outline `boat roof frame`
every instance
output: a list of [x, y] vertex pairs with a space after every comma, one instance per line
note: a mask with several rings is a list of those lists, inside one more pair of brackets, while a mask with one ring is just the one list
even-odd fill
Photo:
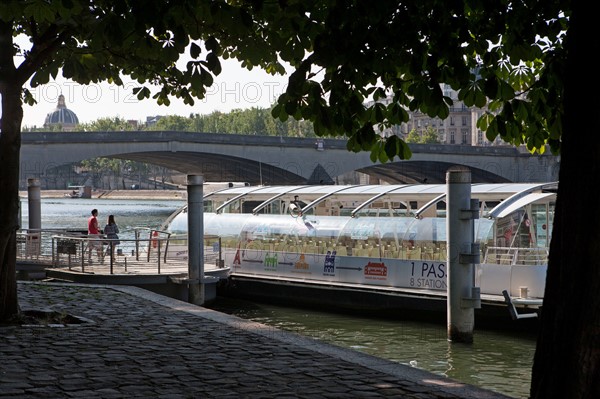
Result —
[[275, 200], [293, 192], [305, 186], [289, 186], [294, 188], [291, 189], [275, 195], [269, 198], [256, 207], [252, 210], [252, 214], [256, 215], [257, 213], [269, 204], [273, 202]]
[[[324, 200], [338, 194], [360, 196], [372, 194], [369, 198], [360, 201], [359, 205], [354, 209], [351, 216], [355, 217], [358, 212], [379, 199], [395, 193], [401, 195], [403, 190], [407, 196], [419, 195], [421, 191], [417, 190], [411, 191], [410, 187], [414, 189], [423, 187], [434, 194], [442, 189], [447, 184], [431, 184], [427, 185], [411, 184], [397, 184], [384, 188], [382, 192], [378, 192], [385, 186], [379, 185], [314, 185], [278, 186], [236, 187], [226, 188], [207, 194], [205, 198], [214, 197], [220, 195], [235, 195], [226, 200], [214, 212], [219, 213], [228, 205], [244, 197], [259, 193], [263, 188], [275, 193], [253, 209], [251, 213], [256, 214], [270, 203], [286, 195], [296, 192], [310, 196], [309, 188], [314, 187], [314, 194], [318, 196], [302, 208], [303, 213], [311, 209]], [[495, 215], [515, 201], [524, 196], [535, 191], [544, 190], [551, 191], [556, 186], [557, 182], [547, 183], [488, 183], [472, 184], [476, 192], [484, 197], [497, 191], [505, 193], [509, 196], [487, 214]], [[419, 217], [427, 209], [440, 201], [444, 200], [446, 196], [445, 191], [430, 200], [415, 212], [415, 217]], [[509, 187], [505, 192], [502, 187]], [[354, 191], [359, 188], [364, 188], [364, 190]], [[514, 186], [514, 190], [509, 189]], [[278, 188], [282, 192], [277, 192]]]
[[259, 186], [253, 190], [250, 190], [246, 192], [233, 197], [229, 200], [226, 201], [220, 206], [215, 210], [215, 213], [219, 214], [221, 210], [230, 204], [234, 202], [252, 192], [257, 191], [263, 188], [263, 186]]
[[301, 211], [303, 214], [314, 207], [319, 203], [330, 197], [343, 191], [348, 190], [355, 187], [357, 187], [360, 185], [355, 185], [351, 186], [342, 186], [344, 187], [325, 194], [306, 205]]
[[414, 186], [414, 184], [405, 184], [407, 185], [396, 186], [393, 188], [384, 192], [378, 194], [370, 198], [366, 201], [365, 201], [351, 212], [351, 217], [355, 217], [358, 212], [378, 199], [387, 195], [388, 195], [397, 190], [401, 190], [407, 187]]
[[[549, 183], [545, 183], [535, 184], [522, 190], [517, 192], [510, 196], [488, 212], [488, 218], [493, 218], [502, 213], [503, 210], [509, 207], [518, 200], [534, 192], [555, 186], [558, 182], [553, 182]], [[444, 193], [429, 201], [415, 212], [415, 217], [420, 218], [423, 212], [432, 206], [445, 199], [447, 193]]]

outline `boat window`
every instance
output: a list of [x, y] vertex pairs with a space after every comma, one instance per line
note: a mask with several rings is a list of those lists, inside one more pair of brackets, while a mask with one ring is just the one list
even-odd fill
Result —
[[[242, 211], [241, 213], [247, 214], [252, 213], [253, 209], [262, 203], [264, 201], [262, 201], [247, 200], [242, 203]], [[260, 213], [274, 213], [272, 212], [271, 211], [271, 205], [268, 205], [268, 206], [262, 209]]]
[[498, 219], [496, 230], [496, 245], [500, 247], [537, 248], [548, 246], [550, 234], [549, 229], [549, 213], [547, 204], [532, 204], [527, 206], [522, 207], [506, 216]]
[[494, 220], [486, 218], [474, 219], [475, 241], [480, 244], [480, 250], [481, 260], [483, 260], [488, 248], [490, 247], [494, 247]]
[[[224, 214], [228, 213], [233, 214], [238, 214], [242, 213], [240, 208], [242, 204], [240, 200], [237, 200], [230, 203], [222, 209], [221, 209], [220, 213]], [[223, 204], [216, 204], [217, 208]]]
[[540, 248], [549, 246], [553, 223], [554, 203], [547, 204], [531, 204], [531, 225], [532, 235], [536, 247]]
[[204, 213], [205, 212], [214, 212], [214, 208], [215, 209], [213, 201], [211, 200], [204, 199], [203, 204]]
[[443, 201], [439, 201], [436, 205], [436, 216], [440, 218], [445, 218], [447, 214], [446, 208], [446, 204], [447, 205], [445, 200], [441, 200]]
[[351, 256], [372, 256], [406, 258], [421, 256], [422, 251], [429, 253], [433, 257], [433, 252], [445, 251], [445, 218], [432, 218], [418, 219], [410, 217], [397, 217], [393, 218], [383, 217], [360, 217], [349, 220], [339, 238], [339, 245], [346, 247]]
[[285, 236], [303, 234], [307, 228], [302, 224], [294, 225], [292, 222], [296, 220], [291, 217], [273, 217], [269, 215], [260, 215], [250, 219], [243, 225], [241, 233], [241, 238], [247, 241], [270, 240], [283, 238]]
[[240, 239], [243, 247], [250, 248], [270, 249], [272, 251], [287, 251], [304, 247], [312, 247], [304, 248], [306, 252], [319, 253], [328, 249], [332, 249], [344, 225], [349, 219], [345, 217], [319, 217], [315, 216], [305, 217], [299, 217], [271, 215], [259, 215], [247, 219], [241, 229]]

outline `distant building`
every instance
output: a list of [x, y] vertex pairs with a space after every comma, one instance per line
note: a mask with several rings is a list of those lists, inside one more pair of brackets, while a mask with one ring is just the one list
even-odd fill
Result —
[[[382, 132], [384, 137], [396, 135], [403, 139], [413, 130], [419, 133], [423, 133], [430, 128], [436, 131], [440, 143], [449, 144], [480, 146], [500, 145], [505, 144], [498, 138], [492, 143], [486, 138], [484, 133], [476, 125], [478, 119], [486, 110], [475, 107], [467, 107], [462, 101], [458, 100], [458, 92], [450, 88], [450, 85], [441, 84], [443, 95], [452, 99], [453, 104], [449, 109], [449, 116], [445, 119], [433, 118], [418, 111], [407, 111], [409, 115], [409, 121], [401, 125], [396, 125]], [[386, 99], [377, 101], [383, 104], [387, 105], [392, 101], [391, 97]]]
[[155, 116], [147, 116], [146, 119], [146, 126], [151, 126], [156, 125], [156, 124], [162, 117], [162, 115], [157, 115]]
[[64, 131], [73, 131], [79, 123], [77, 115], [66, 107], [64, 95], [60, 94], [58, 100], [57, 106], [54, 111], [47, 114], [44, 125], [45, 128], [56, 127]]

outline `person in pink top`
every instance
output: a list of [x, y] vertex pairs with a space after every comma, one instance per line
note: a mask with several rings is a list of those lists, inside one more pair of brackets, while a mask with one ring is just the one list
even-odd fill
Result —
[[[91, 215], [88, 220], [88, 238], [96, 237], [100, 237], [100, 231], [98, 226], [98, 222], [97, 218], [98, 214], [98, 210], [94, 208], [91, 212]], [[88, 259], [89, 263], [93, 263], [91, 258], [92, 254], [92, 250], [95, 249], [99, 260], [103, 263], [103, 254], [102, 241], [90, 239], [88, 242], [88, 246], [89, 250], [88, 255]]]

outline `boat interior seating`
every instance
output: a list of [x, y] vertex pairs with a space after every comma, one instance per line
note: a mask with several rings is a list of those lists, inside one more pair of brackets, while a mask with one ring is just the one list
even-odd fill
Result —
[[[414, 242], [406, 241], [397, 243], [393, 240], [352, 240], [342, 236], [338, 240], [332, 239], [309, 239], [301, 237], [295, 238], [278, 237], [250, 240], [242, 244], [237, 237], [222, 238], [221, 244], [223, 248], [238, 248], [257, 251], [276, 252], [294, 252], [308, 254], [317, 254], [324, 255], [335, 250], [338, 256], [357, 256], [364, 257], [440, 261], [446, 261], [447, 256], [445, 243], [432, 241]], [[515, 261], [519, 264], [538, 264], [547, 258], [547, 251], [542, 249], [516, 253], [508, 248], [495, 248], [494, 255], [500, 264], [511, 264]], [[481, 257], [490, 256], [490, 252], [486, 254], [481, 248]]]

